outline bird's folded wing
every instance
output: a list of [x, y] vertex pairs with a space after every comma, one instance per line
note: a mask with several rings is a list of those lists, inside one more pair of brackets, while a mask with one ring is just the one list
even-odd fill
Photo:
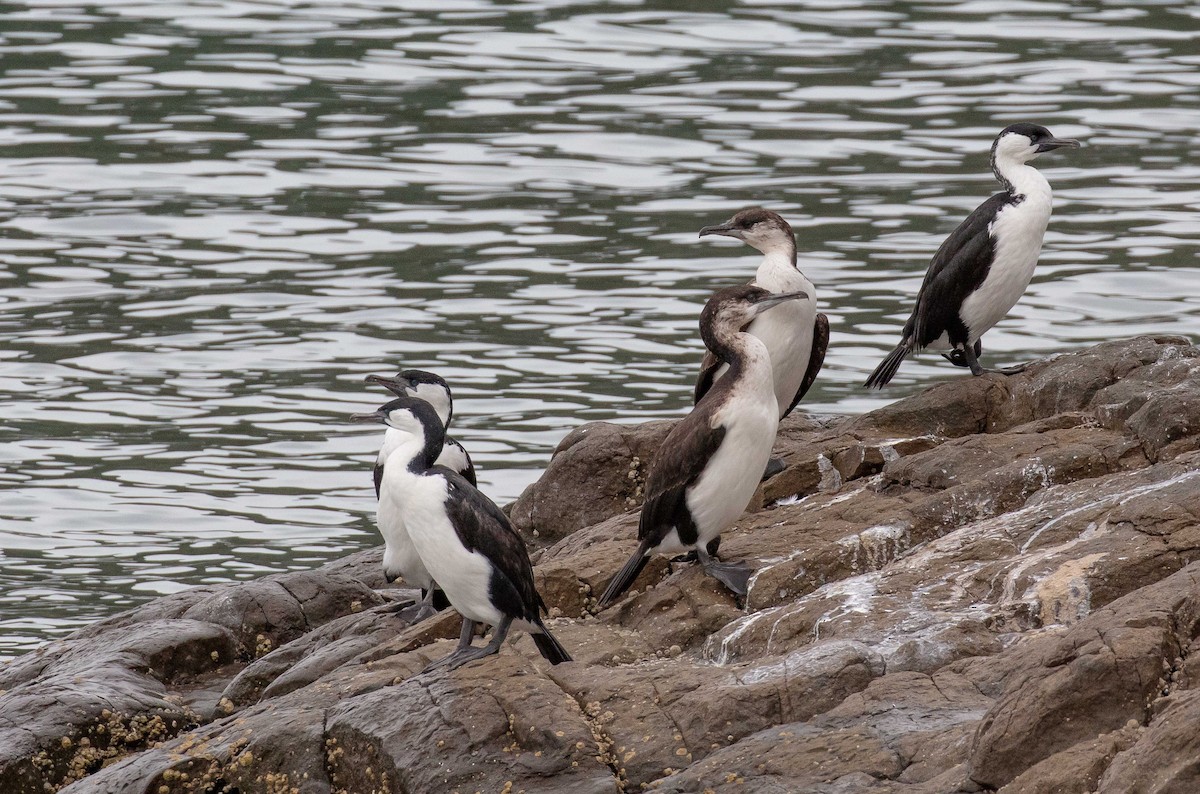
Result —
[[964, 299], [985, 280], [991, 262], [994, 246], [989, 227], [996, 214], [1012, 197], [1006, 193], [998, 193], [979, 206], [948, 236], [934, 256], [927, 271], [912, 316], [914, 345], [919, 348], [928, 345], [959, 320], [958, 311]]
[[719, 425], [713, 428], [713, 414], [718, 400], [706, 400], [676, 425], [664, 441], [651, 464], [645, 490], [646, 494], [639, 523], [639, 540], [650, 540], [650, 547], [655, 546], [673, 528], [678, 528], [683, 537], [689, 528], [694, 531], [686, 503], [686, 491], [701, 474], [725, 436], [725, 428]]
[[492, 600], [501, 600], [496, 605], [507, 613], [525, 617], [536, 616], [544, 606], [534, 584], [532, 565], [524, 542], [499, 507], [460, 475], [438, 466], [439, 471], [447, 477], [449, 490], [446, 507], [460, 541], [468, 550], [478, 552], [488, 559], [498, 574], [511, 585], [512, 592], [508, 593], [493, 589]]
[[812, 341], [807, 368], [800, 386], [784, 417], [791, 413], [809, 390], [815, 381], [822, 367], [828, 345], [830, 332], [828, 317], [821, 312], [815, 315]]

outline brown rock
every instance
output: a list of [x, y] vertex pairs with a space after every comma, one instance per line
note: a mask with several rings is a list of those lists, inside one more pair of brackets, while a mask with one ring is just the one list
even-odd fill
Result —
[[721, 555], [756, 567], [744, 607], [695, 566], [655, 557], [626, 597], [597, 615], [594, 597], [635, 547], [638, 470], [671, 423], [636, 426], [591, 425], [565, 439], [546, 474], [512, 509], [519, 524], [539, 532], [534, 574], [553, 615], [549, 625], [577, 661], [551, 668], [519, 630], [496, 656], [451, 672], [419, 672], [452, 649], [460, 621], [452, 611], [407, 628], [374, 589], [383, 586], [376, 549], [310, 572], [176, 594], [121, 614], [0, 669], [0, 791], [23, 794], [64, 785], [70, 794], [223, 791], [505, 791], [721, 791], [939, 794], [983, 791], [1190, 791], [1198, 787], [1195, 738], [1200, 649], [1200, 427], [1191, 417], [1199, 353], [1180, 339], [1143, 337], [1059, 356], [1013, 376], [958, 377], [867, 415], [850, 418], [789, 417], [776, 442], [788, 468], [764, 484], [754, 505], [722, 539]]
[[1200, 734], [1196, 730], [1200, 713], [1200, 691], [1190, 690], [1165, 697], [1149, 726], [1128, 731], [1129, 740], [1118, 748], [1118, 753], [1103, 774], [1096, 789], [1102, 792], [1126, 792], [1130, 794], [1166, 794], [1170, 792], [1190, 792], [1200, 790]]
[[675, 422], [663, 420], [635, 426], [596, 422], [586, 424], [572, 430], [556, 448], [543, 476], [528, 488], [506, 509], [514, 526], [537, 544], [550, 544], [578, 530], [640, 505], [648, 464]]
[[1019, 656], [1021, 663], [998, 700], [982, 720], [971, 756], [971, 778], [984, 785], [999, 788], [1039, 760], [1086, 740], [1119, 729], [1131, 720], [1138, 724], [1148, 720], [1151, 704], [1166, 687], [1169, 661], [1178, 658], [1200, 626], [1200, 562], [1156, 583], [1126, 596], [1089, 616], [1061, 637], [1039, 637], [1008, 650], [1003, 656]]
[[471, 666], [451, 675], [413, 677], [401, 684], [358, 697], [330, 711], [327, 717], [326, 755], [331, 785], [349, 791], [503, 791], [507, 785], [512, 790], [594, 793], [618, 791], [602, 734], [598, 735], [578, 704], [550, 680], [506, 654], [486, 665]]
[[[999, 790], [998, 794], [1090, 794], [1096, 791], [1101, 777], [1116, 755], [1124, 751], [1136, 741], [1141, 729], [1135, 722], [1120, 730], [1078, 743], [1043, 760], [1031, 767]], [[1132, 791], [1132, 788], [1123, 788], [1118, 791]]]

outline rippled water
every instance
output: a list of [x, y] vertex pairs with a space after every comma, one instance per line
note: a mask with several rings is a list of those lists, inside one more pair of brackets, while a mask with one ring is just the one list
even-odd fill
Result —
[[758, 259], [750, 249], [695, 238], [697, 230], [750, 203], [768, 203], [794, 222], [805, 269], [834, 325], [830, 354], [808, 404], [812, 410], [858, 412], [960, 372], [932, 356], [908, 363], [883, 397], [856, 387], [893, 342], [932, 251], [960, 218], [994, 189], [985, 154], [996, 131], [1015, 120], [1037, 120], [1088, 147], [1038, 161], [1056, 189], [1055, 213], [1036, 280], [1011, 317], [986, 337], [987, 362], [1024, 360], [1123, 335], [1200, 330], [1200, 165], [1200, 11], [1183, 3], [929, 2], [616, 3], [351, 0], [163, 2], [10, 2], [0, 24], [0, 519], [0, 656], [13, 654], [105, 614], [179, 588], [307, 566], [376, 542], [369, 468], [378, 434], [344, 419], [383, 400], [361, 377], [403, 366], [436, 369], [456, 386], [456, 434], [474, 454], [485, 490], [503, 502], [532, 481], [567, 428], [587, 420], [637, 421], [684, 411], [700, 349], [695, 327], [699, 304], [713, 288], [747, 279]]

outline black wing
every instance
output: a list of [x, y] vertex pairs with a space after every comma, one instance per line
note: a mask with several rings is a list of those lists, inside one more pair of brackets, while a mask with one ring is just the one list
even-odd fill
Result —
[[524, 543], [500, 508], [459, 474], [439, 465], [431, 470], [444, 476], [448, 482], [446, 509], [460, 540], [468, 550], [478, 552], [485, 556], [493, 566], [491, 601], [504, 613], [537, 623], [545, 606], [535, 587], [532, 565]]
[[1009, 193], [999, 193], [989, 198], [967, 217], [944, 241], [930, 263], [912, 314], [905, 328], [905, 336], [910, 337], [915, 347], [921, 348], [931, 343], [944, 333], [950, 334], [952, 342], [966, 341], [966, 331], [959, 314], [961, 303], [986, 279], [994, 251], [994, 245], [988, 227], [996, 214], [1013, 199]]
[[723, 379], [667, 436], [651, 463], [646, 485], [646, 496], [640, 517], [638, 538], [652, 548], [658, 545], [672, 528], [677, 528], [684, 543], [694, 542], [698, 534], [686, 504], [686, 491], [698, 478], [724, 438], [724, 426], [713, 427], [713, 415], [727, 389], [727, 380]]
[[374, 466], [373, 473], [373, 478], [377, 500], [379, 499], [380, 495], [381, 486], [384, 470], [384, 465], [378, 463]]
[[812, 386], [822, 367], [829, 341], [829, 324], [828, 317], [821, 313], [817, 313], [814, 319], [814, 326], [808, 364], [803, 380], [796, 394], [784, 416], [789, 415], [795, 408]]

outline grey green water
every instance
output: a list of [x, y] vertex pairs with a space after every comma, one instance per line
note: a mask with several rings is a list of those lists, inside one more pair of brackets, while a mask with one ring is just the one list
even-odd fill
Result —
[[940, 2], [668, 2], [273, 0], [186, 2], [31, 0], [0, 5], [0, 659], [163, 592], [310, 565], [375, 543], [369, 468], [378, 434], [343, 420], [382, 401], [361, 377], [403, 366], [436, 369], [456, 387], [456, 434], [473, 452], [485, 491], [504, 502], [533, 480], [567, 429], [589, 419], [635, 422], [684, 412], [699, 351], [697, 309], [711, 289], [748, 279], [758, 259], [748, 250], [695, 235], [748, 203], [767, 203], [794, 222], [806, 271], [834, 328], [830, 352], [808, 405], [816, 411], [860, 412], [960, 372], [933, 356], [909, 363], [882, 397], [857, 387], [892, 343], [931, 253], [957, 221], [993, 190], [985, 153], [996, 131], [1015, 120], [1037, 120], [1088, 148], [1039, 160], [1057, 193], [1039, 274], [1012, 316], [984, 339], [989, 362], [1013, 362], [1141, 332], [1200, 332], [1200, 7], [1188, 3]]

